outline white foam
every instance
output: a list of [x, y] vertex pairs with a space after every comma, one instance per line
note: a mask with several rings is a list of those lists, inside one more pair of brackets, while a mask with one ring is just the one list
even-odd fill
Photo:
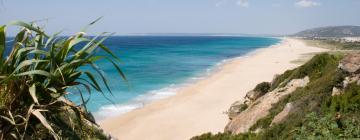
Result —
[[142, 95], [140, 95], [127, 103], [114, 105], [107, 105], [100, 107], [98, 111], [94, 113], [96, 120], [102, 120], [108, 118], [114, 117], [131, 111], [137, 109], [144, 107], [147, 104], [152, 102], [153, 101], [162, 99], [171, 96], [175, 95], [178, 88], [177, 88], [174, 84], [167, 87], [158, 90], [154, 90]]
[[129, 102], [128, 104], [112, 105], [108, 105], [100, 107], [99, 111], [95, 112], [94, 115], [95, 119], [98, 120], [102, 120], [108, 118], [117, 116], [131, 111], [139, 108], [143, 107], [143, 104], [139, 103], [135, 104], [135, 103], [130, 104]]
[[122, 104], [111, 105], [107, 105], [100, 107], [98, 111], [93, 113], [95, 117], [96, 120], [102, 120], [108, 118], [114, 117], [130, 112], [130, 111], [144, 107], [145, 105], [157, 100], [163, 99], [171, 96], [176, 95], [177, 91], [181, 88], [196, 82], [205, 78], [213, 73], [220, 68], [221, 68], [221, 66], [234, 59], [235, 58], [230, 58], [232, 59], [221, 60], [223, 61], [217, 63], [213, 66], [198, 74], [195, 74], [196, 76], [190, 78], [184, 82], [180, 84], [172, 84], [164, 88], [156, 90], [149, 91], [148, 93], [141, 95], [140, 95], [126, 103]]
[[128, 102], [123, 104], [113, 105], [107, 105], [100, 107], [99, 111], [95, 112], [94, 115], [97, 121], [98, 120], [102, 120], [108, 118], [119, 116], [119, 115], [124, 114], [133, 110], [141, 108], [145, 106], [145, 105], [157, 100], [163, 99], [171, 96], [176, 95], [177, 91], [181, 88], [196, 82], [205, 78], [212, 74], [221, 69], [221, 67], [231, 61], [251, 56], [255, 54], [259, 51], [266, 48], [271, 47], [277, 46], [277, 45], [282, 43], [284, 41], [282, 41], [278, 43], [267, 47], [261, 48], [256, 49], [240, 56], [223, 60], [217, 63], [211, 67], [202, 72], [195, 74], [196, 76], [190, 78], [184, 82], [180, 84], [173, 84], [167, 87], [161, 89], [149, 91], [148, 93], [139, 96]]

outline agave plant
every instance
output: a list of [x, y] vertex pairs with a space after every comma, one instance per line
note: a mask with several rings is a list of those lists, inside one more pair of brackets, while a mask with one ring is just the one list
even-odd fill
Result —
[[[17, 21], [0, 27], [0, 139], [59, 139], [64, 138], [77, 139], [90, 138], [94, 136], [97, 132], [89, 126], [93, 120], [87, 111], [86, 104], [89, 100], [82, 94], [84, 88], [90, 95], [92, 90], [96, 90], [103, 94], [111, 92], [106, 79], [102, 71], [96, 66], [95, 62], [101, 59], [105, 59], [112, 63], [114, 67], [118, 72], [120, 77], [126, 80], [124, 75], [119, 66], [119, 58], [112, 53], [106, 46], [102, 44], [105, 39], [112, 35], [111, 33], [103, 33], [95, 37], [86, 37], [83, 31], [69, 37], [59, 37], [58, 33], [51, 36], [47, 35], [42, 28], [34, 23], [28, 23]], [[81, 97], [82, 101], [78, 106], [64, 98], [70, 88], [77, 90], [76, 94]], [[14, 39], [10, 40], [6, 37], [6, 30], [7, 26], [19, 26], [21, 29]], [[108, 56], [96, 56], [96, 49], [101, 49], [109, 54]], [[89, 66], [93, 68], [93, 71], [84, 71], [79, 68], [84, 66]], [[105, 90], [100, 86], [101, 84], [105, 85]], [[97, 20], [88, 25], [94, 24]]]

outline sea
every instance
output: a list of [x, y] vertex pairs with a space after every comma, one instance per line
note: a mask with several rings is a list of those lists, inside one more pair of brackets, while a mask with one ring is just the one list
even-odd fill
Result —
[[[193, 83], [207, 76], [217, 69], [224, 63], [235, 58], [247, 56], [257, 49], [264, 48], [280, 43], [281, 40], [277, 38], [263, 37], [220, 36], [116, 36], [108, 39], [103, 43], [115, 54], [119, 57], [121, 62], [119, 64], [128, 81], [123, 80], [109, 61], [103, 59], [95, 63], [101, 69], [107, 80], [112, 93], [108, 92], [103, 83], [101, 86], [104, 90], [104, 94], [92, 90], [91, 94], [84, 94], [86, 98], [90, 98], [86, 108], [91, 111], [97, 120], [101, 120], [120, 115], [135, 109], [141, 108], [154, 101], [175, 95], [178, 89]], [[80, 102], [80, 96], [74, 92], [66, 96], [74, 102]], [[82, 71], [89, 71], [95, 74], [97, 73], [89, 67], [82, 67]], [[110, 56], [103, 51], [98, 50], [97, 55]], [[100, 81], [100, 75], [95, 78]]]

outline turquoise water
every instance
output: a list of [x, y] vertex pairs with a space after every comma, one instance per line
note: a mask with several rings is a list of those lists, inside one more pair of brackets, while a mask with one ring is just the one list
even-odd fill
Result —
[[[270, 46], [279, 43], [279, 39], [254, 37], [206, 36], [189, 36], [185, 37], [167, 36], [130, 36], [126, 37], [113, 37], [104, 42], [123, 62], [121, 66], [128, 79], [128, 85], [123, 81], [109, 62], [105, 61], [100, 61], [96, 64], [105, 71], [104, 72], [109, 81], [110, 87], [115, 95], [112, 96], [106, 92], [106, 96], [111, 99], [112, 103], [99, 93], [92, 93], [90, 101], [88, 105], [88, 109], [93, 112], [97, 119], [102, 119], [106, 117], [117, 115], [143, 106], [151, 101], [174, 95], [177, 88], [204, 76], [213, 68], [225, 60], [245, 55], [253, 50]], [[75, 101], [80, 100], [75, 96], [70, 95], [69, 98]], [[100, 51], [98, 55], [105, 55], [105, 53]], [[89, 69], [84, 66], [84, 70]]]

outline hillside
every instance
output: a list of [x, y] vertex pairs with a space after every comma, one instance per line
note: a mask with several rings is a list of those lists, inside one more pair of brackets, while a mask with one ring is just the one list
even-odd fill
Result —
[[333, 55], [324, 53], [316, 56], [305, 64], [295, 69], [287, 71], [281, 75], [277, 76], [272, 82], [263, 82], [256, 86], [254, 90], [250, 91], [245, 98], [233, 104], [229, 110], [229, 115], [230, 121], [226, 127], [224, 133], [214, 134], [208, 133], [192, 138], [194, 140], [233, 140], [252, 139], [256, 140], [281, 139], [341, 139], [360, 138], [360, 115], [360, 77], [360, 54], [351, 54], [345, 55], [341, 54]]
[[310, 29], [299, 32], [293, 35], [293, 36], [311, 38], [316, 38], [321, 37], [319, 38], [336, 37], [356, 37], [360, 36], [360, 26], [333, 26], [329, 27], [323, 27]]

